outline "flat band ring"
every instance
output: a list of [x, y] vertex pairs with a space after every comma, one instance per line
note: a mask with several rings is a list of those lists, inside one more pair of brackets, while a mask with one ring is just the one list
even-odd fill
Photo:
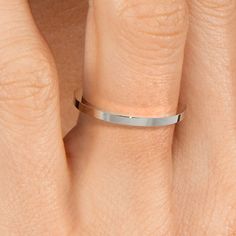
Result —
[[82, 97], [81, 101], [79, 101], [75, 96], [74, 104], [77, 109], [81, 112], [97, 119], [110, 123], [120, 125], [128, 126], [145, 127], [159, 127], [172, 125], [176, 124], [180, 122], [184, 119], [184, 110], [177, 114], [172, 116], [158, 117], [142, 117], [125, 115], [112, 113], [100, 110], [101, 109], [96, 108], [88, 102]]

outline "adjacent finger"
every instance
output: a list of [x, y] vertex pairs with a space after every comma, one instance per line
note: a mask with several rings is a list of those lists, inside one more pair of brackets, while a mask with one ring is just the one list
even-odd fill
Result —
[[[84, 88], [84, 97], [95, 106], [107, 111], [140, 116], [162, 116], [175, 113], [177, 108], [185, 40], [187, 28], [187, 16], [185, 2], [181, 0], [175, 1], [144, 1], [140, 0], [116, 1], [96, 0], [91, 3], [88, 17]], [[74, 154], [80, 152], [80, 160], [74, 155], [73, 169], [80, 199], [88, 199], [86, 204], [79, 205], [80, 211], [80, 219], [85, 219], [80, 224], [88, 225], [87, 232], [100, 223], [96, 214], [112, 215], [112, 219], [104, 218], [106, 222], [119, 221], [112, 234], [123, 235], [130, 235], [132, 231], [142, 236], [142, 232], [154, 234], [155, 229], [161, 235], [168, 235], [166, 231], [171, 229], [171, 213], [170, 194], [172, 169], [171, 168], [171, 147], [173, 130], [174, 126], [161, 128], [133, 128], [110, 125], [85, 116], [81, 114], [78, 126], [69, 137], [73, 137], [79, 132], [76, 141], [70, 147]], [[84, 217], [90, 204], [96, 205], [89, 216]], [[135, 217], [124, 217], [123, 212]], [[109, 235], [109, 225], [105, 229]], [[118, 229], [117, 225], [124, 225]], [[115, 210], [118, 205], [120, 210]], [[88, 224], [88, 220], [94, 224]], [[92, 216], [96, 215], [96, 219]]]
[[65, 235], [68, 229], [65, 225], [64, 214], [67, 215], [66, 204], [66, 193], [69, 187], [60, 124], [58, 100], [57, 75], [53, 59], [32, 18], [27, 1], [19, 0], [6, 1], [0, 0], [0, 129], [1, 133], [0, 142], [0, 213], [0, 235]]
[[[177, 131], [177, 141], [175, 146], [176, 180], [176, 192], [178, 212], [184, 217], [179, 217], [180, 222], [190, 222], [190, 224], [185, 224], [180, 230], [180, 235], [187, 231], [189, 235], [193, 234], [200, 235], [205, 234], [210, 235], [229, 235], [233, 234], [235, 218], [235, 202], [236, 190], [235, 186], [236, 174], [235, 155], [236, 157], [236, 124], [235, 120], [236, 108], [236, 83], [235, 79], [236, 73], [236, 43], [236, 1], [198, 0], [189, 1], [190, 9], [190, 20], [189, 36], [186, 48], [186, 58], [184, 66], [183, 100], [187, 101], [188, 107], [185, 121]], [[187, 209], [183, 207], [187, 202], [191, 207]]]

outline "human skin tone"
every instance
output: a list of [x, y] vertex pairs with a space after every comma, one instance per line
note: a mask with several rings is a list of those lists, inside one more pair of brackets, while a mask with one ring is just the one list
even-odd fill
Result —
[[[95, 0], [90, 2], [89, 11], [86, 1], [30, 1], [31, 13], [28, 2], [23, 0], [0, 1], [0, 190], [0, 235], [54, 235], [58, 236], [85, 235], [112, 235], [209, 236], [236, 236], [236, 81], [236, 1], [196, 0], [185, 2], [181, 0]], [[83, 94], [92, 104], [105, 110], [122, 113], [147, 116], [175, 114], [179, 102], [187, 104], [186, 119], [176, 126], [157, 128], [133, 128], [110, 125], [81, 114], [78, 123], [63, 141], [62, 129], [65, 134], [76, 121], [78, 114], [72, 105], [73, 89], [82, 86], [80, 79], [83, 75]], [[58, 82], [60, 82], [60, 108]], [[86, 14], [87, 22], [85, 31]]]

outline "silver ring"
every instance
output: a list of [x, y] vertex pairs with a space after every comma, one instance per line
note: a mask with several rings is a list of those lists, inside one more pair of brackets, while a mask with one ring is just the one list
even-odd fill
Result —
[[82, 100], [80, 101], [75, 97], [74, 103], [76, 108], [83, 113], [98, 119], [109, 123], [128, 126], [145, 127], [159, 127], [177, 124], [177, 123], [181, 122], [184, 118], [184, 110], [178, 114], [172, 116], [160, 117], [141, 117], [117, 114], [104, 111], [98, 109], [93, 106], [82, 97]]

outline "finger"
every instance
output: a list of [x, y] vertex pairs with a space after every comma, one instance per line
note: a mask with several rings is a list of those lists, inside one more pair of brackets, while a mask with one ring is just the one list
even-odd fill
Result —
[[[86, 99], [95, 106], [107, 111], [140, 116], [161, 116], [175, 113], [177, 108], [183, 55], [187, 25], [186, 3], [182, 0], [174, 1], [108, 1], [102, 0], [91, 3], [88, 19], [88, 25], [87, 29], [84, 89], [83, 94]], [[113, 234], [128, 235], [133, 231], [142, 236], [142, 232], [153, 234], [155, 230], [161, 235], [168, 235], [167, 231], [171, 231], [170, 208], [171, 166], [171, 147], [173, 127], [140, 129], [109, 125], [81, 115], [79, 125], [69, 137], [74, 137], [78, 131], [79, 146], [77, 140], [70, 146], [70, 153], [80, 152], [80, 159], [74, 158], [73, 164], [75, 172], [76, 186], [78, 186], [79, 198], [88, 197], [88, 204], [79, 205], [80, 213], [81, 224], [88, 225], [87, 219], [95, 223], [89, 226], [96, 228], [96, 224], [101, 224], [98, 219], [94, 219], [92, 215], [95, 212], [102, 212], [107, 216], [102, 224], [108, 224], [113, 220], [124, 226], [122, 229], [115, 225]], [[86, 219], [82, 212], [87, 212], [89, 203], [97, 207]], [[123, 211], [135, 218], [124, 219]], [[108, 235], [110, 226], [104, 227]], [[106, 218], [112, 213], [112, 219]], [[91, 228], [85, 227], [90, 233]], [[118, 205], [120, 210], [115, 210]], [[95, 199], [90, 199], [93, 195]]]
[[39, 33], [32, 18], [27, 1], [20, 0], [8, 1], [0, 0], [0, 128], [1, 132], [0, 143], [0, 213], [0, 235], [59, 235], [66, 230], [63, 216], [66, 212], [65, 200], [68, 183], [65, 158], [61, 134], [58, 101], [57, 76], [55, 66], [51, 55], [45, 43]]
[[[235, 187], [236, 173], [235, 157], [236, 133], [235, 113], [236, 111], [235, 101], [236, 87], [235, 79], [236, 73], [235, 67], [236, 53], [236, 1], [218, 1], [214, 0], [202, 1], [191, 0], [190, 3], [190, 13], [191, 17], [188, 42], [186, 48], [186, 58], [184, 68], [184, 73], [183, 90], [185, 95], [183, 99], [187, 101], [188, 109], [185, 121], [177, 131], [178, 145], [182, 148], [175, 147], [176, 161], [175, 160], [177, 177], [176, 196], [178, 196], [177, 206], [184, 218], [179, 218], [180, 221], [196, 222], [194, 224], [184, 225], [181, 232], [188, 232], [190, 236], [193, 232], [197, 235], [201, 235], [206, 232], [209, 235], [228, 235], [232, 234], [233, 223], [235, 219], [235, 201], [236, 191]], [[183, 213], [183, 206], [186, 202], [194, 207], [187, 208]], [[184, 192], [187, 196], [183, 202], [183, 194]]]

